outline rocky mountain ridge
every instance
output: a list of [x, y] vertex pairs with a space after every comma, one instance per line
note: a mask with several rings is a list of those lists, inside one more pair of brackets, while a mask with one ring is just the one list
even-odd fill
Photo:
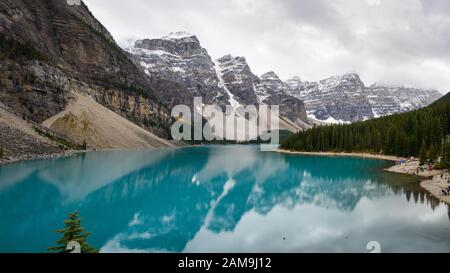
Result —
[[351, 122], [365, 120], [388, 115], [416, 110], [427, 106], [443, 95], [435, 90], [425, 90], [405, 87], [376, 84], [369, 86], [365, 86], [357, 73], [348, 73], [341, 75], [332, 77], [316, 82], [303, 82], [297, 77], [288, 80], [287, 82], [290, 87], [288, 93], [304, 101], [310, 118], [321, 121], [338, 122]]
[[283, 81], [273, 70], [258, 77], [252, 71], [245, 58], [227, 55], [213, 61], [196, 36], [185, 32], [175, 32], [161, 38], [138, 40], [132, 48], [126, 49], [135, 56], [147, 75], [151, 77], [158, 77], [177, 82], [186, 87], [190, 92], [180, 96], [189, 96], [177, 100], [188, 102], [195, 96], [201, 96], [205, 104], [216, 104], [223, 106], [228, 104], [255, 105], [261, 104], [280, 105], [282, 115], [303, 128], [307, 128], [304, 123], [330, 123], [359, 121], [392, 114], [415, 110], [426, 106], [442, 96], [438, 91], [399, 87], [376, 84], [366, 87], [357, 73], [349, 73], [332, 77], [316, 82], [306, 82], [297, 77]]

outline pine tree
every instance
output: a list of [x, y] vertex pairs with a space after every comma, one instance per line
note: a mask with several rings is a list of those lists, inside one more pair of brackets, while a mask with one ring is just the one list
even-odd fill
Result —
[[443, 157], [443, 159], [444, 163], [448, 166], [446, 167], [450, 167], [450, 141], [448, 142], [447, 142], [444, 148]]
[[82, 220], [78, 217], [78, 211], [68, 215], [70, 220], [64, 220], [65, 228], [56, 230], [57, 233], [61, 233], [62, 237], [57, 241], [58, 246], [48, 248], [49, 252], [64, 253], [68, 253], [73, 250], [67, 249], [68, 244], [71, 242], [76, 242], [80, 244], [81, 249], [81, 253], [96, 253], [99, 251], [87, 244], [87, 237], [90, 236], [90, 232], [85, 232], [84, 228], [82, 228], [81, 224]]
[[428, 151], [427, 156], [427, 158], [434, 162], [437, 158], [439, 154], [440, 150], [440, 147], [437, 145], [436, 145], [433, 143]]

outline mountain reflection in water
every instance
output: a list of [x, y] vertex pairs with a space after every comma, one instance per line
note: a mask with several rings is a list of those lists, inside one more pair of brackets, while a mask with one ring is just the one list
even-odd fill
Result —
[[0, 214], [2, 221], [0, 228], [0, 252], [45, 252], [47, 247], [53, 245], [58, 236], [53, 230], [60, 228], [68, 212], [79, 210], [86, 229], [93, 233], [89, 241], [104, 252], [353, 252], [365, 252], [368, 241], [380, 241], [383, 251], [396, 252], [434, 251], [450, 252], [450, 235], [449, 208], [421, 190], [417, 180], [406, 176], [387, 173], [379, 170], [389, 165], [386, 161], [348, 157], [299, 156], [260, 152], [258, 146], [209, 146], [170, 150], [93, 152], [65, 158], [25, 162], [0, 167]]

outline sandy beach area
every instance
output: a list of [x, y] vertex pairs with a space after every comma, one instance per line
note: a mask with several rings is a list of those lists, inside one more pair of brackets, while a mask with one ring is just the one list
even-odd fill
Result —
[[[419, 159], [407, 159], [398, 157], [365, 153], [347, 153], [325, 152], [302, 152], [282, 150], [279, 149], [275, 152], [287, 154], [307, 155], [330, 156], [348, 156], [385, 160], [396, 162], [395, 165], [384, 170], [389, 172], [413, 175], [425, 178], [420, 184], [425, 190], [438, 199], [450, 205], [450, 196], [443, 196], [440, 189], [445, 189], [450, 185], [448, 182], [450, 178], [450, 172], [447, 170], [429, 170], [426, 168], [419, 169]], [[404, 163], [398, 163], [401, 161], [407, 161]], [[418, 168], [420, 172], [417, 172]]]

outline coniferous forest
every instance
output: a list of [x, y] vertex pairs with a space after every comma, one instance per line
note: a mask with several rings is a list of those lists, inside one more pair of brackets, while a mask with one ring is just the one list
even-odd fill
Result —
[[424, 160], [434, 161], [441, 156], [444, 156], [444, 164], [450, 165], [450, 93], [426, 108], [411, 112], [348, 124], [332, 125], [317, 127], [296, 134], [286, 140], [282, 143], [281, 148], [286, 150], [312, 152], [364, 152], [405, 157], [419, 156], [423, 162]]

